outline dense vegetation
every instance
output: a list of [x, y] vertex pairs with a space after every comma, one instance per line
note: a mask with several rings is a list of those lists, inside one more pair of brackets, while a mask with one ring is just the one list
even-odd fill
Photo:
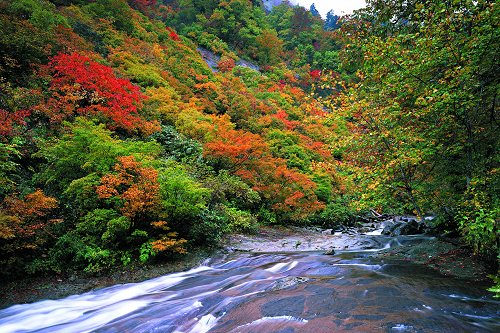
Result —
[[[498, 151], [499, 5], [485, 1], [429, 1], [424, 5], [408, 1], [369, 1], [368, 7], [338, 22], [332, 10], [323, 22], [314, 6], [308, 10], [285, 1], [269, 9], [259, 0], [17, 0], [0, 2], [0, 230], [0, 258], [3, 276], [76, 270], [97, 271], [119, 265], [165, 259], [204, 246], [214, 245], [225, 232], [252, 231], [260, 224], [347, 224], [365, 208], [407, 213], [440, 215], [439, 223], [450, 229], [460, 229], [477, 252], [495, 262], [499, 247], [499, 156]], [[254, 63], [259, 71], [243, 65], [242, 61]]]

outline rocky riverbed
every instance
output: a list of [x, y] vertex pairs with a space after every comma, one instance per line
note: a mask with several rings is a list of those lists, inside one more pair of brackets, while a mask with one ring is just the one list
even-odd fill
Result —
[[[390, 219], [383, 221], [371, 221], [361, 224], [354, 228], [340, 228], [336, 229], [276, 227], [262, 226], [254, 235], [236, 234], [228, 235], [221, 245], [223, 252], [321, 252], [331, 254], [340, 252], [383, 248], [389, 245], [395, 233], [407, 232], [406, 224], [413, 224], [412, 219], [404, 221]], [[14, 304], [29, 303], [45, 299], [57, 299], [118, 284], [139, 282], [174, 272], [187, 270], [201, 264], [211, 253], [194, 253], [174, 263], [125, 268], [104, 274], [88, 274], [76, 272], [40, 278], [30, 278], [24, 280], [0, 283], [0, 308], [5, 308]], [[411, 235], [407, 236], [411, 244], [392, 244], [390, 248], [374, 251], [372, 257], [388, 261], [403, 261], [425, 265], [439, 270], [442, 274], [478, 280], [485, 279], [488, 270], [479, 259], [475, 257], [460, 239], [443, 237], [432, 238], [428, 236]], [[372, 237], [383, 232], [388, 233], [386, 237]], [[430, 232], [422, 226], [416, 232]]]

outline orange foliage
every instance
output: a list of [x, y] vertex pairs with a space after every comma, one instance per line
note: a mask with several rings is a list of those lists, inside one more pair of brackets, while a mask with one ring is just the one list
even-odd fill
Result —
[[181, 244], [188, 242], [184, 239], [180, 239], [178, 240], [170, 238], [168, 238], [176, 235], [174, 233], [170, 233], [166, 236], [165, 236], [158, 240], [151, 242], [152, 248], [156, 253], [161, 252], [169, 250], [167, 251], [178, 253], [187, 253], [186, 249], [181, 246]]
[[16, 216], [24, 220], [32, 220], [46, 215], [50, 210], [58, 207], [57, 200], [51, 197], [46, 197], [43, 193], [41, 189], [29, 194], [22, 200], [16, 197], [9, 197], [5, 198], [3, 204], [4, 208], [4, 212], [8, 215]]
[[[48, 220], [44, 218], [51, 210], [58, 207], [57, 199], [45, 196], [41, 190], [38, 190], [33, 193], [28, 194], [23, 200], [16, 195], [5, 198], [1, 206], [0, 215], [0, 237], [9, 241], [3, 244], [0, 250], [7, 253], [13, 252], [17, 250], [28, 249], [36, 249], [41, 244], [45, 242], [43, 235], [46, 235], [46, 229], [49, 225], [62, 221], [60, 220]], [[15, 261], [15, 257], [8, 258], [9, 262]]]
[[219, 71], [220, 71], [223, 73], [231, 71], [236, 65], [234, 59], [230, 58], [224, 58], [220, 60], [217, 67], [218, 67]]
[[[182, 253], [186, 253], [186, 250], [182, 247], [180, 245], [187, 242], [185, 239], [179, 239], [179, 240], [171, 238], [177, 236], [177, 232], [170, 232], [165, 235], [161, 235], [162, 238], [155, 241], [151, 242], [152, 248], [155, 252], [162, 252], [168, 250], [172, 252]], [[151, 223], [154, 227], [168, 231], [170, 229], [167, 225], [167, 221], [156, 221]]]
[[216, 138], [205, 144], [204, 156], [210, 159], [224, 159], [231, 163], [233, 167], [233, 172], [245, 166], [250, 166], [255, 163], [257, 163], [266, 154], [269, 149], [267, 144], [260, 135], [238, 130], [225, 130], [222, 128], [214, 133]]
[[101, 185], [97, 186], [96, 190], [100, 199], [104, 199], [114, 197], [120, 198], [125, 202], [121, 208], [122, 213], [132, 219], [136, 219], [143, 214], [157, 209], [159, 204], [159, 194], [158, 173], [153, 167], [143, 167], [140, 162], [137, 162], [133, 156], [123, 156], [116, 159], [120, 162], [114, 165], [115, 174], [106, 174], [100, 181]]

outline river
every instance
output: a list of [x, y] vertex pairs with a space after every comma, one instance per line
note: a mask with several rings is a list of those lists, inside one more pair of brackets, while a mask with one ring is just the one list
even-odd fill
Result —
[[425, 266], [408, 263], [398, 263], [370, 258], [374, 250], [342, 251], [331, 257], [318, 252], [252, 253], [230, 253], [216, 255], [198, 267], [185, 272], [174, 273], [140, 283], [119, 285], [58, 300], [49, 300], [14, 306], [0, 311], [0, 332], [69, 332], [278, 332], [282, 333], [307, 332], [500, 332], [500, 300], [492, 297], [484, 283], [444, 276]]

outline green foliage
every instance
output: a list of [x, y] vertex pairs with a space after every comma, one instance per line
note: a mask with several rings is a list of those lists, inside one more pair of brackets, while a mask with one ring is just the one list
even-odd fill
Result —
[[[489, 277], [493, 279], [493, 281], [497, 284], [487, 290], [497, 293], [493, 296], [496, 297], [500, 297], [500, 273], [499, 276], [495, 276], [491, 275]], [[500, 262], [500, 253], [498, 257], [498, 262]]]
[[233, 232], [256, 233], [258, 226], [256, 217], [250, 213], [245, 211], [242, 211], [236, 208], [227, 207], [223, 207], [223, 210], [226, 216], [227, 222], [227, 227], [229, 232]]
[[[69, 133], [63, 135], [61, 139], [43, 148], [40, 154], [48, 160], [48, 168], [38, 176], [41, 181], [51, 186], [53, 191], [60, 194], [74, 181], [90, 175], [94, 173], [101, 174], [111, 171], [116, 162], [116, 157], [129, 155], [144, 156], [156, 156], [159, 152], [159, 146], [153, 142], [145, 142], [129, 140], [123, 141], [113, 137], [113, 132], [107, 130], [103, 124], [97, 125], [93, 122], [84, 118], [78, 118], [73, 125], [68, 123]], [[87, 187], [79, 181], [76, 185], [83, 190]], [[95, 181], [95, 176], [91, 176], [84, 182]]]
[[0, 199], [4, 198], [7, 194], [11, 192], [14, 188], [15, 183], [13, 181], [11, 176], [18, 166], [18, 163], [15, 162], [16, 157], [20, 157], [20, 153], [16, 146], [0, 143]]
[[276, 213], [271, 211], [268, 209], [263, 205], [262, 204], [257, 215], [258, 223], [262, 225], [274, 225], [278, 224], [278, 218]]
[[340, 197], [335, 199], [326, 205], [325, 209], [311, 216], [307, 219], [309, 224], [316, 225], [320, 225], [328, 227], [333, 227], [339, 225], [352, 225], [355, 220], [355, 216], [360, 213], [354, 209], [351, 205], [351, 199]]
[[115, 246], [119, 244], [121, 239], [129, 234], [130, 229], [131, 225], [130, 219], [126, 216], [121, 216], [111, 220], [107, 222], [107, 230], [103, 233], [101, 237], [103, 241], [109, 242]]
[[206, 246], [217, 245], [227, 231], [228, 229], [226, 216], [219, 206], [210, 209], [206, 209], [199, 213], [194, 219], [194, 221], [189, 230], [189, 234], [186, 238], [190, 239], [193, 246]]
[[497, 204], [491, 207], [483, 207], [485, 204], [482, 193], [474, 193], [474, 189], [469, 189], [468, 194], [470, 199], [466, 201], [459, 207], [456, 218], [459, 226], [466, 240], [473, 248], [475, 253], [484, 255], [487, 258], [496, 258], [500, 251], [500, 208]]
[[95, 52], [98, 52], [101, 56], [105, 57], [109, 54], [109, 50], [107, 49], [102, 36], [95, 31], [91, 29], [91, 27], [81, 22], [76, 21], [72, 28], [73, 28], [73, 32], [84, 38], [88, 42], [93, 44]]
[[26, 17], [28, 22], [32, 24], [39, 29], [50, 32], [58, 25], [68, 28], [70, 27], [66, 18], [56, 13], [56, 6], [47, 0], [13, 0], [11, 5], [8, 10], [15, 15]]
[[28, 80], [28, 75], [32, 74], [34, 69], [33, 64], [47, 64], [49, 56], [55, 55], [59, 48], [53, 34], [37, 28], [33, 24], [23, 21], [14, 19], [0, 8], [0, 30], [2, 33], [0, 36], [0, 75], [3, 83], [4, 80], [15, 85], [26, 85]]
[[135, 32], [135, 28], [134, 21], [130, 19], [134, 14], [134, 11], [130, 8], [125, 0], [96, 0], [82, 8], [87, 12], [92, 13], [95, 17], [112, 21], [113, 26], [119, 31], [123, 31], [130, 35], [131, 35]]
[[82, 235], [85, 235], [84, 240], [88, 241], [95, 242], [99, 240], [99, 238], [105, 239], [102, 233], [109, 232], [109, 227], [111, 223], [111, 228], [113, 228], [113, 221], [120, 218], [120, 216], [115, 210], [107, 209], [96, 209], [87, 213], [76, 226], [76, 230]]
[[152, 87], [169, 87], [168, 83], [161, 75], [158, 69], [155, 65], [146, 63], [145, 61], [127, 52], [119, 52], [111, 55], [111, 60], [114, 67], [118, 67], [125, 73], [131, 77], [131, 82], [145, 88]]
[[150, 258], [155, 256], [156, 254], [156, 252], [154, 251], [150, 242], [149, 242], [141, 245], [140, 252], [139, 260], [143, 263], [147, 262]]
[[96, 247], [86, 246], [84, 256], [88, 262], [88, 266], [83, 270], [90, 272], [97, 272], [101, 271], [110, 267], [115, 263], [116, 259], [116, 255], [111, 251], [107, 249], [101, 249], [100, 247]]
[[159, 171], [160, 194], [162, 211], [160, 216], [170, 222], [171, 222], [175, 230], [179, 229], [185, 232], [191, 224], [190, 220], [206, 208], [206, 203], [210, 190], [202, 187], [191, 178], [188, 174], [185, 167], [177, 162], [173, 161], [167, 161], [164, 166]]
[[193, 161], [200, 157], [202, 150], [202, 145], [198, 142], [192, 139], [188, 139], [185, 135], [178, 133], [174, 127], [170, 126], [165, 126], [161, 125], [161, 131], [155, 133], [151, 136], [149, 138], [154, 140], [162, 146], [165, 152], [167, 158], [176, 161]]
[[50, 249], [48, 258], [47, 267], [56, 272], [70, 271], [83, 269], [87, 266], [85, 255], [85, 244], [80, 234], [75, 231], [70, 231], [59, 238], [56, 244]]
[[220, 204], [241, 209], [250, 208], [256, 205], [260, 201], [260, 197], [258, 193], [250, 188], [250, 186], [242, 181], [239, 177], [232, 175], [231, 176], [227, 170], [220, 170], [216, 176], [212, 175], [202, 180], [203, 186], [211, 191], [208, 202], [210, 206], [215, 207]]

